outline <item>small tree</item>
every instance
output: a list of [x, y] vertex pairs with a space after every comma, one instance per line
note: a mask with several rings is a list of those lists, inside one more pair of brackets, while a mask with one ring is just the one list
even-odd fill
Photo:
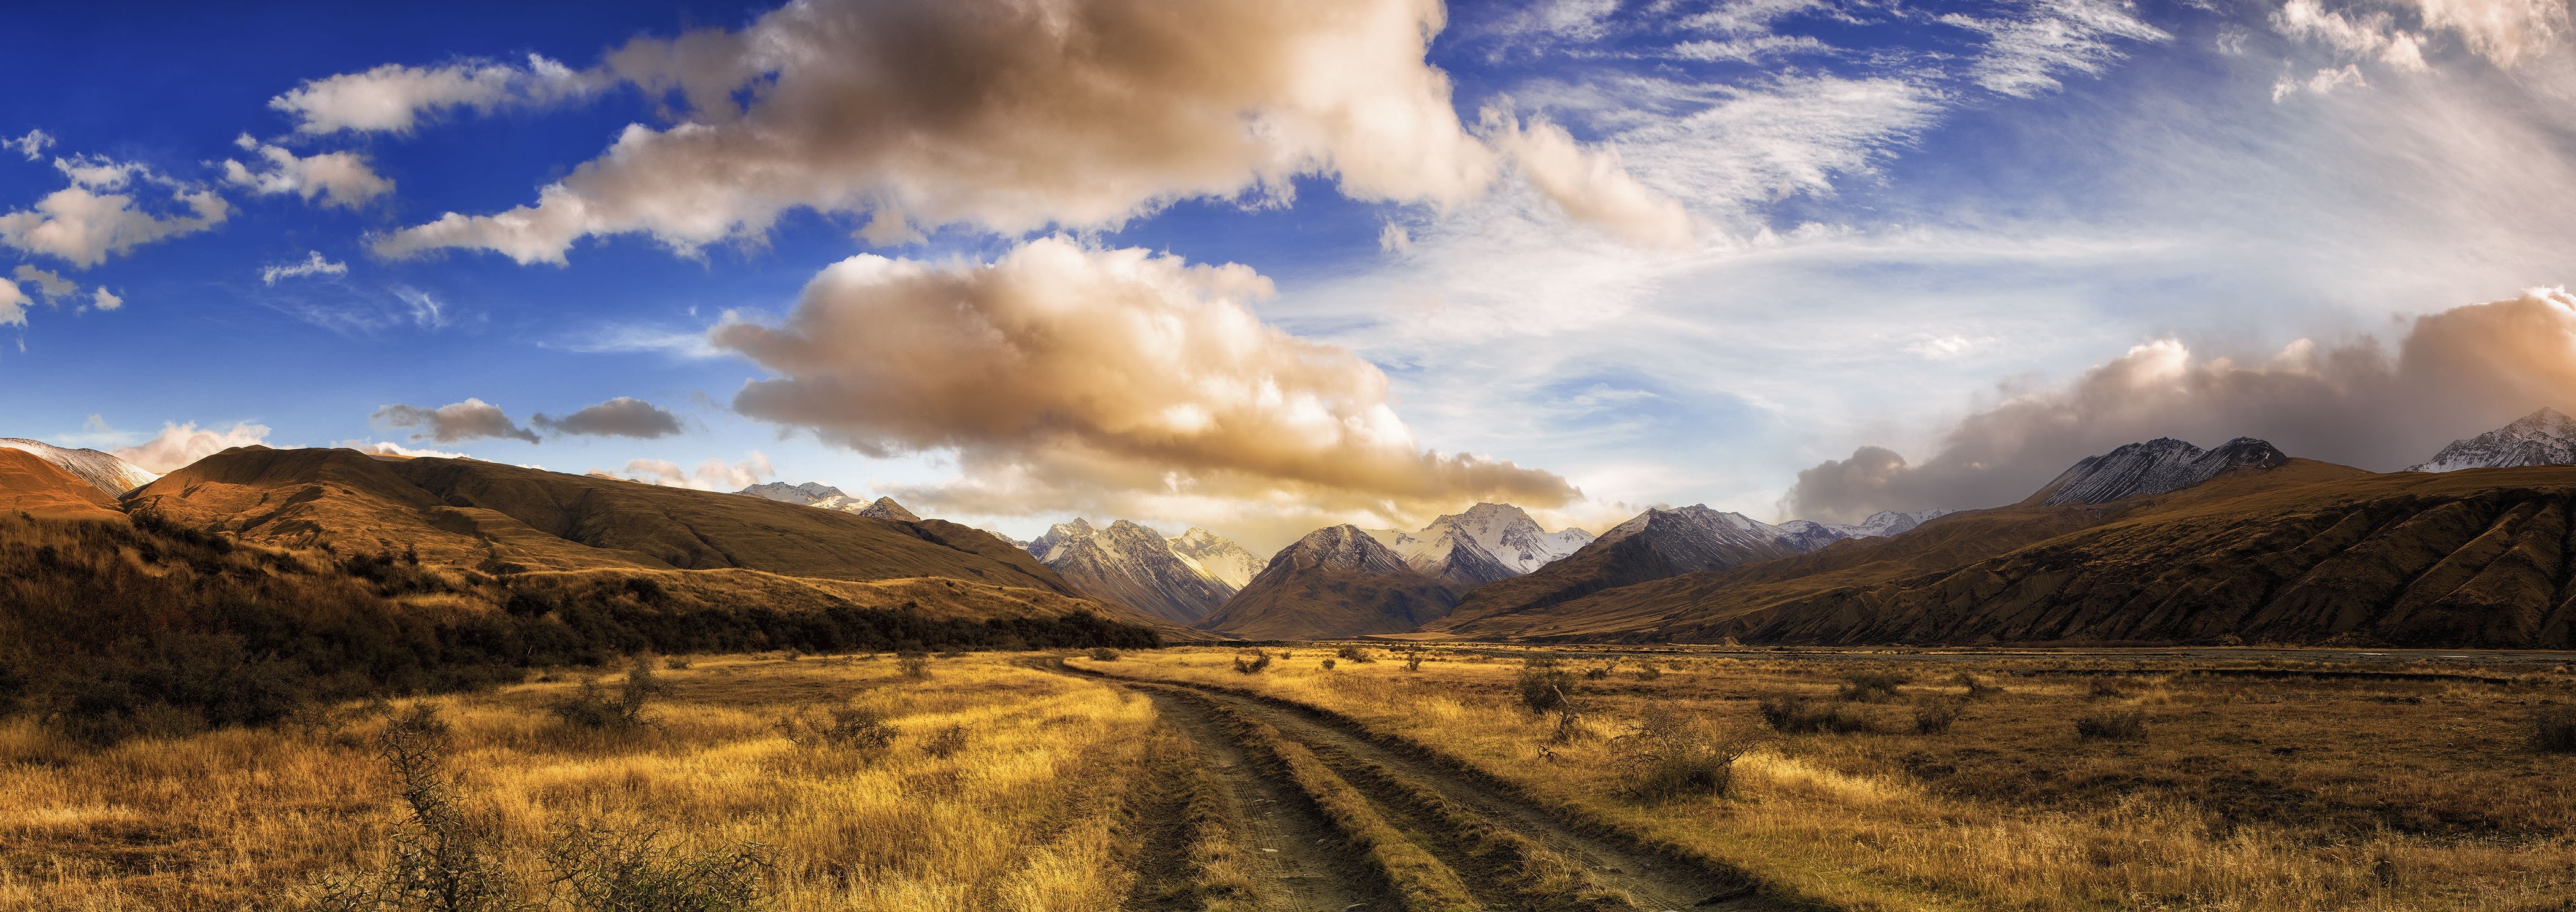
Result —
[[853, 705], [842, 705], [823, 709], [810, 708], [778, 720], [773, 727], [786, 739], [800, 747], [813, 750], [845, 750], [863, 752], [879, 751], [891, 745], [896, 736], [896, 730], [877, 711]]
[[1523, 670], [1518, 676], [1517, 689], [1521, 704], [1532, 713], [1542, 714], [1559, 709], [1568, 703], [1568, 694], [1574, 690], [1574, 677], [1566, 672], [1549, 667], [1531, 667]]
[[1404, 666], [1405, 670], [1409, 672], [1418, 672], [1424, 660], [1423, 654], [1419, 649], [1407, 651]]
[[930, 656], [925, 652], [912, 651], [898, 653], [897, 658], [900, 673], [906, 677], [917, 680], [927, 680], [930, 676]]
[[1338, 658], [1355, 663], [1369, 663], [1375, 660], [1368, 650], [1354, 646], [1343, 646], [1337, 652]]
[[446, 757], [452, 746], [452, 730], [432, 706], [422, 702], [389, 722], [378, 738], [378, 755], [394, 773], [398, 794], [411, 812], [394, 838], [389, 864], [370, 878], [325, 881], [319, 907], [330, 912], [367, 912], [371, 910], [428, 910], [432, 912], [497, 912], [512, 908], [509, 881], [496, 856], [496, 838], [463, 809], [460, 778], [445, 771]]
[[1935, 735], [1947, 732], [1960, 715], [1965, 698], [1941, 696], [1927, 696], [1917, 702], [1913, 711], [1916, 733], [1926, 735]]
[[1120, 653], [1113, 649], [1105, 647], [1097, 647], [1089, 650], [1089, 657], [1096, 661], [1118, 661], [1121, 657]]
[[1614, 762], [1623, 773], [1625, 793], [1644, 800], [1666, 800], [1694, 795], [1725, 794], [1731, 785], [1732, 763], [1759, 745], [1759, 739], [1747, 735], [1723, 733], [1698, 716], [1658, 705], [1648, 707], [1635, 731], [1613, 740]]
[[1271, 658], [1265, 653], [1256, 650], [1247, 655], [1239, 654], [1234, 658], [1233, 667], [1238, 674], [1257, 675], [1264, 671], [1271, 664]]
[[555, 887], [581, 912], [733, 912], [756, 909], [762, 904], [760, 873], [771, 866], [764, 849], [754, 844], [695, 854], [669, 844], [655, 831], [630, 832], [593, 824], [558, 831], [545, 854]]

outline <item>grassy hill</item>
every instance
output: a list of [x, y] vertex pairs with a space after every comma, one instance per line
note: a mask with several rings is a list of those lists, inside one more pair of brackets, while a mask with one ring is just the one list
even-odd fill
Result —
[[104, 519], [119, 518], [114, 502], [95, 487], [36, 456], [20, 450], [0, 448], [0, 511], [19, 511], [45, 517]]

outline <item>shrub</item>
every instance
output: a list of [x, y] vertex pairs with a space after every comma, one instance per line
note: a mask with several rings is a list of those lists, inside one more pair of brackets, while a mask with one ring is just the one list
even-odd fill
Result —
[[927, 680], [930, 676], [930, 658], [927, 653], [918, 651], [907, 651], [897, 653], [897, 661], [900, 672], [903, 676], [917, 680]]
[[1970, 673], [1961, 672], [1952, 677], [1952, 683], [1965, 689], [1965, 697], [1972, 700], [1989, 698], [2002, 693], [2002, 688], [1987, 684]]
[[1817, 700], [1801, 696], [1784, 694], [1765, 697], [1757, 701], [1758, 710], [1771, 728], [1782, 733], [1862, 733], [1876, 730], [1869, 719], [1855, 712], [1843, 703]]
[[1652, 663], [1642, 663], [1640, 667], [1633, 675], [1640, 681], [1654, 681], [1660, 678], [1664, 672]]
[[1233, 668], [1238, 674], [1253, 675], [1263, 672], [1271, 664], [1271, 659], [1265, 652], [1253, 651], [1249, 656], [1238, 654], [1233, 660]]
[[1924, 735], [1937, 735], [1947, 732], [1960, 715], [1964, 702], [1964, 698], [1940, 696], [1929, 696], [1917, 701], [1913, 713], [1916, 733]]
[[1552, 668], [1558, 664], [1557, 660], [1551, 657], [1542, 655], [1530, 655], [1523, 658], [1525, 668], [1539, 669]]
[[784, 737], [801, 748], [816, 750], [878, 751], [890, 746], [896, 737], [896, 730], [878, 712], [857, 706], [844, 705], [823, 709], [810, 709], [779, 719], [773, 727]]
[[391, 856], [385, 868], [366, 878], [325, 880], [319, 908], [333, 912], [361, 912], [365, 910], [431, 910], [435, 912], [499, 912], [509, 907], [510, 882], [495, 853], [497, 838], [464, 810], [458, 778], [445, 772], [445, 758], [452, 745], [452, 730], [429, 704], [418, 704], [390, 721], [378, 738], [379, 756], [393, 771], [399, 794], [411, 812], [394, 837]]
[[2133, 711], [2126, 712], [2106, 712], [2090, 714], [2077, 719], [2075, 723], [2076, 732], [2079, 738], [2091, 740], [2144, 740], [2146, 719], [2144, 711]]
[[925, 753], [938, 758], [947, 758], [963, 750], [966, 746], [968, 738], [968, 729], [962, 724], [953, 723], [924, 736], [921, 747]]
[[1569, 702], [1568, 695], [1574, 688], [1574, 677], [1563, 671], [1544, 666], [1534, 666], [1525, 669], [1518, 675], [1517, 690], [1521, 704], [1532, 713], [1542, 714], [1562, 708]]
[[2087, 692], [2088, 698], [2100, 699], [2126, 697], [2128, 693], [2119, 682], [2109, 678], [2097, 677], [2090, 681]]
[[692, 666], [691, 661], [684, 657], [671, 657], [665, 661], [665, 668], [669, 670], [689, 670]]
[[1337, 659], [1330, 657], [1326, 657], [1321, 660], [1320, 667], [1328, 671], [1334, 669], [1337, 665]]
[[2530, 743], [2535, 750], [2552, 753], [2576, 753], [2576, 707], [2553, 707], [2544, 708], [2531, 720]]
[[1843, 700], [1876, 702], [1896, 698], [1898, 686], [1911, 682], [1910, 678], [1899, 674], [1883, 672], [1862, 672], [1848, 675], [1839, 695]]
[[553, 700], [547, 707], [549, 713], [569, 727], [602, 731], [629, 732], [653, 725], [646, 714], [650, 701], [667, 690], [668, 686], [653, 676], [651, 656], [638, 656], [633, 659], [622, 683], [613, 695], [603, 690], [595, 678], [584, 678], [576, 693]]
[[1604, 680], [1610, 676], [1615, 666], [1605, 665], [1587, 669], [1584, 674], [1585, 680]]
[[1418, 672], [1424, 659], [1423, 655], [1419, 650], [1407, 652], [1404, 667], [1407, 672]]
[[567, 894], [573, 908], [587, 912], [731, 912], [761, 908], [760, 872], [771, 865], [761, 847], [748, 844], [696, 854], [668, 844], [655, 831], [629, 832], [594, 824], [559, 831], [545, 854], [554, 884]]
[[1662, 706], [1649, 706], [1635, 732], [1613, 740], [1614, 763], [1621, 770], [1626, 795], [1647, 800], [1664, 800], [1696, 795], [1723, 795], [1731, 785], [1732, 764], [1759, 744], [1751, 737], [1718, 732], [1705, 719]]
[[1368, 663], [1374, 661], [1374, 657], [1364, 648], [1352, 646], [1343, 646], [1336, 653], [1340, 659], [1358, 663]]
[[1116, 650], [1105, 647], [1097, 647], [1089, 651], [1089, 657], [1096, 661], [1117, 661], [1122, 657]]

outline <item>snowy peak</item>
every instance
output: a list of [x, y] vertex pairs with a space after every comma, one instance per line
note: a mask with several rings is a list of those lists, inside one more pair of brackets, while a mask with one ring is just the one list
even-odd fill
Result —
[[1835, 524], [1826, 526], [1848, 538], [1882, 537], [1897, 535], [1911, 530], [1923, 523], [1957, 511], [1945, 508], [1931, 508], [1912, 512], [1882, 511], [1873, 514], [1857, 524]]
[[1397, 552], [1365, 530], [1348, 524], [1315, 530], [1275, 555], [1256, 580], [1284, 574], [1290, 571], [1319, 570], [1377, 574], [1404, 574], [1412, 571], [1412, 566]]
[[[1252, 571], [1241, 568], [1251, 557], [1235, 544], [1198, 528], [1180, 538], [1167, 538], [1151, 528], [1122, 519], [1100, 528], [1081, 518], [1055, 525], [1025, 547], [1027, 551], [1086, 593], [1185, 624], [1197, 622], [1222, 604], [1241, 584], [1211, 569], [1200, 559], [1182, 551], [1183, 542], [1220, 570], [1230, 570], [1248, 583]], [[1228, 551], [1242, 559], [1228, 565]]]
[[2551, 408], [2544, 407], [2503, 427], [2449, 444], [2424, 463], [2409, 467], [2406, 471], [2445, 472], [2473, 468], [2495, 468], [2576, 464], [2576, 420]]
[[1592, 540], [1591, 534], [1577, 527], [1549, 533], [1520, 508], [1509, 504], [1478, 503], [1463, 513], [1442, 516], [1420, 531], [1366, 530], [1369, 535], [1399, 555], [1411, 567], [1470, 587], [1527, 573], [1574, 552]]
[[1249, 583], [1262, 567], [1262, 562], [1244, 547], [1205, 529], [1193, 527], [1182, 535], [1168, 540], [1170, 549], [1205, 575], [1238, 590]]
[[2242, 436], [2209, 451], [2170, 437], [2124, 445], [2104, 454], [2081, 460], [2043, 488], [2038, 496], [2042, 505], [2097, 504], [2127, 498], [2156, 495], [2189, 488], [2237, 469], [2265, 470], [2289, 463], [2289, 458], [2266, 441]]
[[784, 482], [771, 482], [749, 486], [736, 493], [799, 505], [813, 505], [828, 498], [845, 497], [844, 493], [838, 488], [813, 482], [791, 485]]
[[58, 447], [35, 440], [14, 438], [0, 438], [0, 447], [24, 451], [57, 467], [113, 497], [117, 497], [156, 480], [161, 476], [144, 470], [113, 455], [93, 449], [73, 449]]

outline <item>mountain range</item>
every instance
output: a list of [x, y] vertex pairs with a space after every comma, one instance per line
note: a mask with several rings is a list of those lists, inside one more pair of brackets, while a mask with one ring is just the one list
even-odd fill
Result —
[[1197, 557], [1183, 554], [1178, 543], [1187, 538], [1194, 553], [1218, 558], [1221, 570], [1231, 563], [1222, 559], [1227, 549], [1241, 555], [1242, 549], [1206, 530], [1193, 528], [1181, 538], [1168, 538], [1149, 528], [1121, 519], [1102, 530], [1079, 518], [1056, 526], [1025, 546], [1028, 552], [1084, 593], [1185, 625], [1195, 623], [1222, 605], [1237, 589], [1239, 585], [1211, 572]]
[[112, 497], [117, 497], [150, 483], [160, 477], [111, 454], [92, 449], [68, 449], [33, 440], [16, 438], [0, 438], [0, 448], [22, 451], [51, 464]]
[[2406, 471], [2439, 473], [2471, 468], [2497, 468], [2576, 464], [2576, 421], [2552, 408], [2543, 408], [2503, 427], [2469, 438], [2455, 441], [2436, 453], [2429, 461], [2409, 467]]

